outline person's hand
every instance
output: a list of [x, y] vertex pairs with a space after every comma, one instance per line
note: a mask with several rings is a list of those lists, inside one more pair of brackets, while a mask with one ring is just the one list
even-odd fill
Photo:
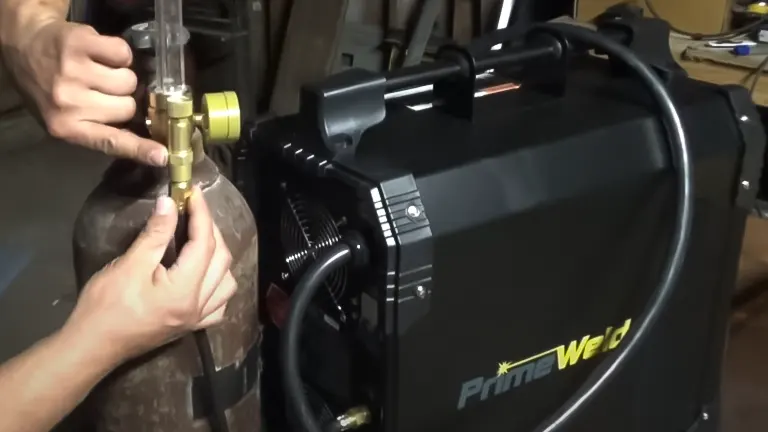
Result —
[[54, 137], [117, 157], [133, 159], [150, 165], [163, 166], [167, 161], [167, 150], [161, 144], [110, 125], [125, 123], [132, 119], [136, 111], [136, 102], [132, 96], [137, 86], [137, 77], [131, 69], [132, 55], [129, 45], [120, 38], [100, 35], [91, 27], [58, 19], [37, 22], [3, 47], [5, 61], [22, 90], [34, 101], [49, 132]]
[[212, 219], [200, 189], [195, 189], [190, 199], [189, 240], [180, 252], [176, 263], [167, 269], [160, 263], [173, 236], [178, 218], [175, 206], [168, 196], [159, 199], [155, 210], [144, 230], [125, 254], [91, 278], [84, 289], [73, 312], [62, 331], [92, 339], [93, 345], [105, 350], [112, 350], [112, 358], [119, 363], [153, 349], [192, 331], [219, 323], [223, 318], [226, 305], [237, 289], [236, 281], [229, 270], [231, 255]]

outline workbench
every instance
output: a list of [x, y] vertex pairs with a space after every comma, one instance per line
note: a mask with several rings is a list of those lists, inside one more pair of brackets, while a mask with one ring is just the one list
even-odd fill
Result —
[[[708, 60], [688, 60], [683, 57], [683, 53], [687, 47], [694, 43], [690, 39], [673, 36], [670, 39], [670, 47], [679, 64], [686, 70], [691, 78], [699, 80], [723, 85], [728, 84], [741, 84], [753, 71], [747, 68], [721, 64]], [[758, 82], [753, 98], [756, 104], [768, 106], [768, 76], [763, 76]]]

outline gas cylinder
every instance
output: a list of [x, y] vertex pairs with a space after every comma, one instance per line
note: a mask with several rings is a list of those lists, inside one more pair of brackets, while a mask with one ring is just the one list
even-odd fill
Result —
[[[191, 182], [200, 187], [232, 256], [231, 270], [238, 283], [238, 291], [227, 305], [224, 320], [221, 324], [207, 330], [215, 365], [212, 377], [205, 377], [195, 341], [192, 337], [185, 337], [129, 362], [113, 372], [94, 390], [85, 407], [91, 428], [98, 432], [166, 432], [209, 431], [210, 404], [207, 378], [212, 379], [220, 405], [225, 407], [230, 432], [258, 432], [260, 428], [260, 329], [258, 315], [257, 271], [258, 247], [256, 223], [248, 204], [233, 184], [221, 175], [216, 165], [202, 153], [201, 134], [197, 132], [193, 137], [195, 153]], [[117, 160], [106, 171], [101, 182], [86, 200], [76, 220], [73, 234], [74, 264], [78, 287], [82, 289], [93, 274], [124, 253], [143, 228], [152, 211], [157, 197], [168, 193], [170, 177], [167, 169], [148, 167], [129, 160]], [[211, 97], [210, 101], [223, 100], [227, 97]]]

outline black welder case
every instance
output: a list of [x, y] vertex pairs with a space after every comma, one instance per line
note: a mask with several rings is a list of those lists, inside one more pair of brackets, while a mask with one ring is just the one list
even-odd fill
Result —
[[[267, 122], [253, 129], [250, 147], [254, 173], [248, 188], [261, 228], [261, 285], [268, 318], [264, 351], [273, 353], [286, 300], [301, 273], [302, 260], [350, 230], [363, 234], [371, 251], [371, 266], [365, 271], [346, 269], [329, 278], [303, 333], [304, 378], [319, 414], [327, 418], [357, 404], [370, 405], [377, 424], [364, 430], [382, 432], [527, 432], [559, 407], [608, 353], [611, 338], [618, 345], [628, 320], [638, 318], [658, 283], [671, 238], [676, 206], [676, 176], [665, 131], [641, 82], [618, 74], [598, 58], [570, 71], [565, 95], [554, 98], [523, 87], [476, 99], [472, 122], [435, 108], [416, 112], [390, 103], [385, 120], [365, 131], [354, 156], [330, 158], [317, 135], [299, 116]], [[721, 88], [682, 77], [673, 78], [668, 88], [683, 119], [694, 161], [696, 197], [692, 241], [679, 288], [642, 350], [568, 431], [592, 432], [673, 432], [718, 430], [721, 364], [726, 340], [727, 318], [747, 209], [736, 204], [740, 191], [758, 183], [757, 173], [744, 173], [743, 155], [752, 148], [761, 153], [765, 138], [748, 94], [741, 88]], [[560, 362], [573, 341], [578, 352], [586, 336], [597, 337], [595, 355], [560, 370]], [[268, 381], [263, 394], [276, 423], [283, 397]], [[280, 359], [265, 357], [265, 376], [277, 381]]]

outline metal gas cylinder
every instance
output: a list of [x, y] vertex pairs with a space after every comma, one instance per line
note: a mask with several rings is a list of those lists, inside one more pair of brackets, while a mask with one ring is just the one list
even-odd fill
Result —
[[[212, 379], [220, 403], [225, 406], [230, 432], [260, 431], [260, 358], [259, 354], [260, 330], [258, 315], [257, 270], [258, 251], [257, 230], [253, 215], [248, 205], [235, 186], [222, 176], [214, 163], [202, 154], [201, 137], [197, 132], [192, 141], [197, 141], [191, 182], [201, 188], [217, 225], [232, 254], [231, 270], [238, 283], [238, 291], [227, 305], [224, 322], [207, 330], [216, 368]], [[97, 432], [209, 431], [210, 396], [196, 344], [192, 337], [185, 337], [128, 363], [115, 371], [96, 388], [86, 404], [87, 416]], [[117, 160], [107, 170], [101, 182], [86, 200], [76, 221], [73, 234], [74, 262], [78, 287], [82, 289], [92, 275], [125, 252], [142, 229], [151, 213], [157, 196], [169, 193], [169, 170], [149, 167], [127, 160]], [[222, 136], [220, 131], [205, 131], [206, 136]], [[207, 100], [214, 101], [227, 99], [220, 94]], [[206, 125], [216, 123], [212, 118]]]

